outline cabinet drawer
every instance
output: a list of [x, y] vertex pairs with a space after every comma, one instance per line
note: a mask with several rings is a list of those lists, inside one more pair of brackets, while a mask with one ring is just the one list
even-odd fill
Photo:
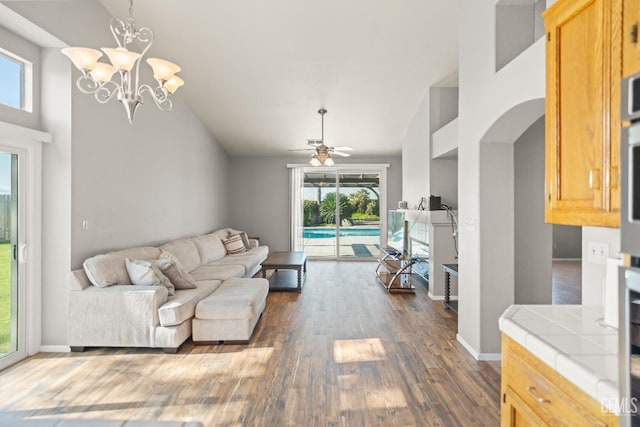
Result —
[[507, 355], [509, 361], [503, 369], [503, 373], [508, 379], [509, 387], [521, 400], [549, 425], [592, 426], [604, 426], [608, 425], [586, 409], [561, 390], [546, 377], [511, 351]]
[[519, 344], [503, 334], [502, 339], [502, 347], [501, 426], [526, 425], [583, 426], [619, 426], [618, 416], [608, 412], [603, 412], [600, 403], [543, 362]]

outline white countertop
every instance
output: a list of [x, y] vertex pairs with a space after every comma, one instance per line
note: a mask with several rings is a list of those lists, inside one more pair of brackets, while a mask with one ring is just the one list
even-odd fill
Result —
[[602, 324], [604, 309], [600, 307], [573, 305], [511, 305], [499, 319], [500, 330], [575, 385], [613, 412], [617, 412], [617, 402], [619, 398], [618, 375], [618, 331]]

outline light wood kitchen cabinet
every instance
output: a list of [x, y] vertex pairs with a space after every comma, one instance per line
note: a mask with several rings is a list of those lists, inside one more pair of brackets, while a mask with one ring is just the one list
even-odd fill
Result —
[[565, 426], [619, 426], [619, 421], [616, 415], [602, 411], [600, 403], [586, 394], [510, 338], [503, 334], [502, 343], [501, 426], [540, 426], [544, 425]]
[[620, 129], [619, 98], [622, 55], [621, 50], [622, 0], [560, 0], [544, 13], [547, 37], [546, 62], [547, 91], [546, 95], [545, 218], [548, 223], [618, 227], [620, 199], [619, 186], [619, 143]]
[[623, 59], [622, 66], [622, 73], [623, 77], [640, 72], [640, 2], [637, 0], [623, 0], [623, 7], [622, 43], [622, 55]]

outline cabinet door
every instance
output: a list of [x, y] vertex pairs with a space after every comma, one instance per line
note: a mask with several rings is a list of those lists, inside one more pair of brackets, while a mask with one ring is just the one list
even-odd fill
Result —
[[622, 52], [623, 58], [622, 73], [624, 77], [635, 73], [640, 72], [640, 2], [637, 0], [624, 0], [623, 5], [622, 45]]
[[511, 388], [507, 387], [503, 394], [503, 400], [501, 408], [501, 427], [514, 427], [537, 426], [543, 426], [548, 424], [534, 412]]
[[619, 196], [616, 189], [612, 195], [611, 189], [618, 186], [619, 109], [617, 105], [619, 97], [620, 57], [620, 35], [616, 36], [620, 31], [620, 0], [580, 0], [576, 1], [560, 1], [545, 14], [545, 24], [547, 32], [547, 71], [546, 130], [546, 204], [545, 217], [547, 222], [578, 225], [619, 226]]

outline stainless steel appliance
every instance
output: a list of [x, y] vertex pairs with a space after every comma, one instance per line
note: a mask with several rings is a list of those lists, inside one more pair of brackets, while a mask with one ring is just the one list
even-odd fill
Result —
[[619, 321], [620, 395], [619, 408], [622, 415], [621, 426], [640, 426], [640, 263], [640, 73], [623, 79], [621, 87], [621, 120], [631, 122], [630, 126], [623, 128], [621, 134], [621, 247], [624, 254], [624, 263], [619, 272]]

